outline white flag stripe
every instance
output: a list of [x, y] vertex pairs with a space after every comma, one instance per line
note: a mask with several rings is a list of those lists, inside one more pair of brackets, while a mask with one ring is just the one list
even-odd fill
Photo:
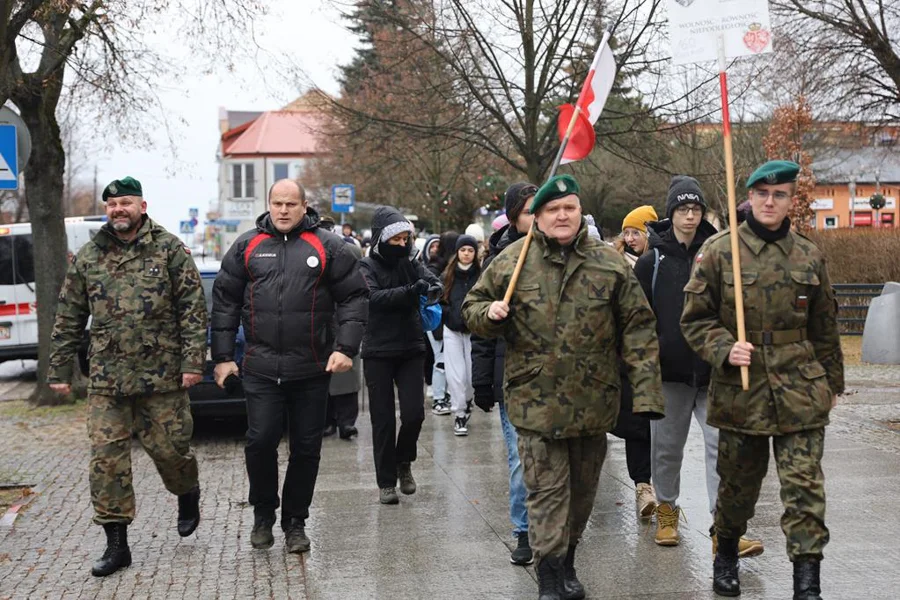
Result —
[[605, 40], [598, 51], [595, 63], [591, 84], [594, 94], [594, 100], [586, 107], [588, 120], [593, 125], [598, 119], [608, 98], [616, 76], [616, 64], [614, 56]]

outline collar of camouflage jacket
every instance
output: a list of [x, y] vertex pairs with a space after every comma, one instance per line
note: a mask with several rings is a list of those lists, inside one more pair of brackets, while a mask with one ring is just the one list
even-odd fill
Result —
[[[768, 243], [758, 236], [749, 225], [746, 221], [739, 226], [738, 231], [741, 239], [757, 257]], [[789, 255], [793, 247], [794, 242], [793, 238], [793, 234], [790, 230], [786, 236], [771, 243], [779, 247], [785, 255]]]
[[582, 217], [580, 227], [573, 242], [568, 246], [564, 247], [555, 239], [547, 237], [537, 226], [535, 221], [533, 238], [542, 250], [544, 258], [552, 260], [556, 259], [560, 262], [564, 262], [562, 258], [563, 253], [567, 254], [572, 251], [582, 257], [586, 256], [581, 246], [583, 245], [588, 238], [588, 232], [584, 218]]

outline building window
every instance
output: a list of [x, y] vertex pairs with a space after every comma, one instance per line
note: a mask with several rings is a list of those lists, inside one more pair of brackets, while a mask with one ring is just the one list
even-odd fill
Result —
[[834, 229], [838, 227], [839, 220], [838, 216], [825, 216], [824, 219], [824, 229]]
[[289, 176], [289, 163], [273, 163], [273, 171], [274, 181], [278, 181], [282, 179], [287, 179]]
[[232, 198], [255, 198], [255, 183], [254, 168], [254, 164], [250, 163], [232, 164]]

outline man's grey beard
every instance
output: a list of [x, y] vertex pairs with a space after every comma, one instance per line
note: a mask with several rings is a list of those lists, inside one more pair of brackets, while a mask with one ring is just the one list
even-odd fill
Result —
[[118, 232], [124, 233], [128, 233], [136, 228], [137, 223], [133, 222], [130, 219], [127, 223], [119, 221], [114, 221], [112, 225], [113, 229]]

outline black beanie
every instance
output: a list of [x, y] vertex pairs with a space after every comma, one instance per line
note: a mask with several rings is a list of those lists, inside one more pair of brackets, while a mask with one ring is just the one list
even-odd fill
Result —
[[673, 176], [671, 181], [667, 197], [666, 206], [666, 217], [671, 219], [674, 211], [677, 206], [690, 203], [700, 205], [705, 214], [708, 207], [698, 182], [695, 178], [683, 175]]
[[455, 248], [456, 252], [465, 246], [469, 246], [473, 248], [477, 254], [478, 248], [478, 244], [477, 240], [473, 236], [467, 235], [460, 235], [457, 239]]
[[538, 190], [537, 186], [527, 182], [519, 182], [511, 185], [505, 192], [504, 201], [505, 212], [510, 223], [514, 227], [515, 223], [525, 206], [527, 200], [535, 195]]

